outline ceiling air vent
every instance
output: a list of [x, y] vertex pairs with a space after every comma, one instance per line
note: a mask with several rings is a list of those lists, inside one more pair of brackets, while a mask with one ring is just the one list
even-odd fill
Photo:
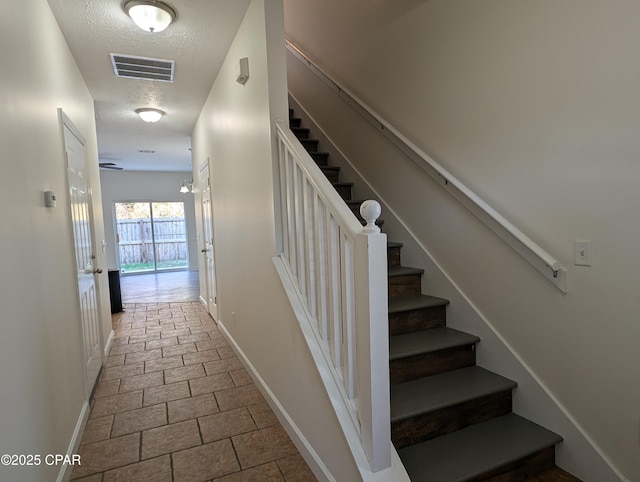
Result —
[[174, 78], [174, 68], [175, 62], [170, 60], [157, 59], [142, 57], [125, 56], [111, 53], [111, 58], [116, 77], [119, 77], [168, 82], [173, 82]]

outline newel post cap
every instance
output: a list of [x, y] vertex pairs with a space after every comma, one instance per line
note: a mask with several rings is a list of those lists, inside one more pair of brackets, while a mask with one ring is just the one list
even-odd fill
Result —
[[366, 200], [361, 204], [360, 209], [360, 213], [366, 222], [363, 232], [367, 234], [375, 234], [380, 233], [380, 229], [375, 223], [379, 217], [381, 213], [381, 206], [377, 201], [373, 200]]

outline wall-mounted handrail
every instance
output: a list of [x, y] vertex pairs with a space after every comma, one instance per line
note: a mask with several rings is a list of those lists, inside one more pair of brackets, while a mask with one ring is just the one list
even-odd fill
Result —
[[[389, 468], [391, 464], [388, 351], [388, 326], [386, 237], [374, 223], [380, 215], [380, 205], [375, 201], [364, 201], [360, 211], [368, 225], [362, 225], [287, 125], [277, 123], [275, 127], [278, 141], [278, 190], [280, 194], [279, 232], [281, 252], [278, 257], [283, 267], [285, 289], [295, 290], [294, 298], [304, 314], [298, 318], [325, 386], [336, 387], [337, 397], [330, 397], [337, 414], [347, 412], [350, 417], [346, 431], [357, 433], [361, 450], [369, 461], [371, 471], [376, 472]], [[315, 356], [318, 350], [323, 356]]]
[[289, 40], [286, 40], [286, 46], [289, 51], [336, 92], [355, 110], [386, 137], [421, 168], [433, 177], [444, 188], [473, 213], [511, 247], [528, 261], [563, 292], [567, 293], [567, 272], [561, 263], [495, 210], [447, 170], [408, 139], [359, 98], [332, 77]]

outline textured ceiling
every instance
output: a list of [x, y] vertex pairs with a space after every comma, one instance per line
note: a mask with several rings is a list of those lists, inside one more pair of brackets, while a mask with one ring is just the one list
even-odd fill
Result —
[[[123, 11], [121, 0], [48, 0], [51, 7], [95, 102], [99, 156], [101, 162], [113, 162], [128, 170], [191, 171], [190, 135], [193, 127], [245, 12], [250, 0], [171, 0], [167, 1], [177, 12], [177, 20], [163, 32], [151, 34], [140, 30]], [[121, 78], [115, 77], [109, 53], [175, 60], [175, 79], [173, 83]], [[140, 120], [133, 110], [142, 107], [156, 107], [167, 113], [158, 123], [148, 124]], [[141, 154], [140, 150], [154, 152]]]

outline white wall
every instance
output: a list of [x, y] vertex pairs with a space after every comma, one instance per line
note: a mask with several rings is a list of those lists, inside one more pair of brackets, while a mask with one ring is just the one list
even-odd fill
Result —
[[189, 270], [198, 270], [198, 254], [197, 247], [194, 201], [194, 195], [190, 193], [180, 193], [179, 190], [184, 180], [190, 180], [191, 173], [180, 172], [114, 171], [101, 170], [100, 175], [102, 187], [102, 200], [104, 216], [105, 232], [107, 243], [107, 266], [111, 269], [118, 268], [116, 255], [114, 202], [158, 201], [163, 202], [184, 202], [187, 233], [189, 264]]
[[[0, 144], [2, 151], [0, 185], [3, 219], [0, 240], [0, 262], [3, 274], [0, 293], [2, 335], [0, 339], [0, 407], [0, 451], [4, 454], [66, 454], [84, 402], [84, 383], [73, 245], [62, 136], [57, 109], [61, 107], [87, 140], [85, 148], [89, 163], [88, 175], [93, 188], [97, 242], [103, 239], [102, 220], [93, 101], [45, 0], [25, 0], [18, 2], [2, 2], [0, 9], [0, 60], [5, 67], [0, 75]], [[31, 467], [0, 467], [0, 479], [16, 481], [55, 480], [61, 467], [42, 465]], [[107, 274], [98, 278], [104, 339], [110, 331]], [[51, 189], [57, 196], [57, 208], [44, 208], [43, 193]], [[97, 257], [98, 266], [106, 266], [105, 255], [98, 250]]]
[[[275, 152], [275, 137], [272, 129], [274, 121], [287, 119], [286, 85], [282, 3], [274, 0], [253, 0], [250, 5], [193, 132], [194, 178], [201, 163], [209, 157], [211, 172], [218, 289], [219, 321], [228, 331], [286, 413], [337, 480], [358, 480], [358, 473], [336, 419], [272, 261], [276, 251], [274, 221], [274, 193], [272, 181], [272, 163]], [[248, 56], [250, 77], [244, 87], [235, 82], [238, 60]]]
[[[441, 0], [392, 2], [371, 7], [367, 2], [328, 0], [301, 3], [285, 0], [286, 35], [400, 130], [568, 268], [569, 293], [564, 295], [451, 201], [437, 192], [438, 188], [419, 171], [400, 160], [356, 147], [363, 139], [346, 140], [344, 148], [391, 207], [397, 211], [449, 277], [573, 419], [620, 474], [628, 480], [640, 480], [640, 461], [637, 457], [640, 397], [637, 311], [640, 262], [635, 250], [640, 229], [634, 214], [638, 200], [638, 165], [640, 114], [638, 88], [640, 65], [633, 61], [640, 36], [635, 20], [640, 13], [640, 4], [632, 1], [530, 2]], [[593, 267], [573, 266], [573, 240], [586, 239], [593, 242]], [[338, 115], [327, 128], [336, 132], [350, 129]], [[603, 480], [585, 472], [584, 480]]]

